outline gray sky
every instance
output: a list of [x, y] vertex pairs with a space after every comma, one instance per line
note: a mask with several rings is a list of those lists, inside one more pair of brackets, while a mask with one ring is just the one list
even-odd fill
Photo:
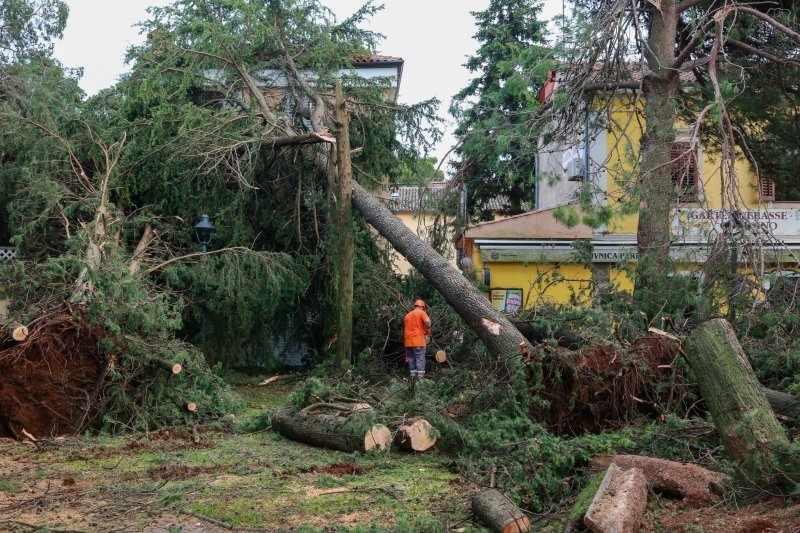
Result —
[[[372, 19], [370, 28], [386, 36], [379, 53], [403, 57], [405, 62], [400, 94], [400, 102], [411, 103], [435, 97], [442, 101], [440, 115], [448, 120], [445, 137], [436, 148], [433, 156], [442, 157], [454, 143], [447, 110], [451, 97], [468, 83], [470, 74], [462, 65], [478, 46], [472, 37], [475, 32], [474, 19], [469, 12], [484, 10], [489, 0], [384, 0], [385, 9]], [[70, 12], [64, 38], [54, 46], [56, 55], [67, 67], [83, 67], [85, 73], [79, 85], [89, 94], [95, 94], [101, 89], [112, 85], [126, 69], [123, 60], [127, 46], [142, 41], [134, 24], [147, 18], [146, 7], [171, 3], [163, 0], [67, 0]], [[341, 20], [363, 4], [363, 0], [322, 0]], [[549, 19], [561, 13], [562, 0], [544, 0], [542, 19]]]

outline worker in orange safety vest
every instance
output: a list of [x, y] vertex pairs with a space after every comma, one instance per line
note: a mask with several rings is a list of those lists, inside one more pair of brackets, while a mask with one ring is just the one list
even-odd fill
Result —
[[425, 311], [426, 303], [422, 300], [417, 299], [414, 303], [414, 309], [404, 316], [404, 342], [406, 359], [409, 364], [411, 379], [420, 379], [424, 377], [425, 373], [425, 365], [426, 347], [431, 334], [431, 320]]

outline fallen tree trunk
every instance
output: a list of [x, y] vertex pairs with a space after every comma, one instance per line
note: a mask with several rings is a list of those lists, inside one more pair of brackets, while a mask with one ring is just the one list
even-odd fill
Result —
[[399, 427], [395, 436], [395, 443], [399, 446], [405, 449], [417, 452], [423, 452], [428, 450], [434, 446], [437, 440], [436, 434], [432, 425], [426, 419], [419, 419], [409, 423], [404, 424]]
[[763, 391], [769, 403], [776, 415], [795, 421], [800, 420], [800, 398], [791, 394], [766, 388]]
[[428, 244], [417, 236], [394, 215], [387, 207], [357, 183], [353, 181], [352, 205], [364, 218], [373, 227], [431, 283], [442, 295], [449, 304], [478, 336], [490, 352], [505, 357], [518, 356], [523, 346], [531, 351], [533, 347], [510, 321], [492, 306], [490, 301], [462, 274]]
[[725, 319], [717, 318], [708, 321], [695, 328], [683, 344], [686, 357], [729, 456], [739, 463], [745, 475], [754, 483], [768, 481], [775, 473], [775, 467], [779, 464], [778, 449], [789, 447], [786, 434], [772, 410], [764, 392], [733, 329]]
[[495, 489], [487, 489], [475, 495], [472, 500], [472, 511], [475, 516], [495, 533], [520, 533], [530, 531], [531, 523], [518, 507], [504, 495]]
[[584, 525], [595, 533], [634, 533], [638, 532], [647, 503], [647, 482], [641, 470], [637, 468], [622, 469], [615, 464], [611, 463], [584, 517]]
[[385, 450], [391, 442], [391, 433], [387, 427], [381, 424], [368, 424], [364, 418], [356, 414], [346, 418], [325, 414], [313, 414], [305, 415], [294, 412], [288, 409], [279, 409], [272, 416], [272, 426], [275, 431], [290, 439], [313, 445], [347, 452], [358, 451], [364, 452], [374, 448]]
[[591, 467], [600, 468], [607, 468], [613, 463], [623, 469], [637, 468], [642, 471], [648, 483], [658, 490], [667, 494], [689, 498], [694, 506], [701, 504], [710, 504], [722, 494], [723, 487], [731, 479], [726, 474], [718, 473], [690, 463], [685, 463], [650, 457], [633, 455], [616, 455], [610, 456], [604, 455], [593, 458]]
[[539, 343], [553, 337], [557, 342], [559, 346], [574, 350], [579, 348], [583, 343], [583, 339], [575, 333], [564, 329], [558, 329], [550, 333], [546, 327], [541, 326], [525, 322], [517, 322], [516, 325], [520, 332], [532, 343]]

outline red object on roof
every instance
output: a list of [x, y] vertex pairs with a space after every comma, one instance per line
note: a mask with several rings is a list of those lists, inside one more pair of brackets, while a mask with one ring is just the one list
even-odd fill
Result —
[[404, 61], [401, 57], [393, 56], [371, 54], [357, 54], [352, 56], [352, 62], [355, 64], [369, 64], [392, 63], [401, 63]]

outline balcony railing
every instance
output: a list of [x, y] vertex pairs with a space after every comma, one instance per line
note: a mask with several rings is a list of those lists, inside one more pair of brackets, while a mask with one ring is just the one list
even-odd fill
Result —
[[14, 247], [0, 246], [0, 262], [10, 261], [16, 258], [17, 251]]

